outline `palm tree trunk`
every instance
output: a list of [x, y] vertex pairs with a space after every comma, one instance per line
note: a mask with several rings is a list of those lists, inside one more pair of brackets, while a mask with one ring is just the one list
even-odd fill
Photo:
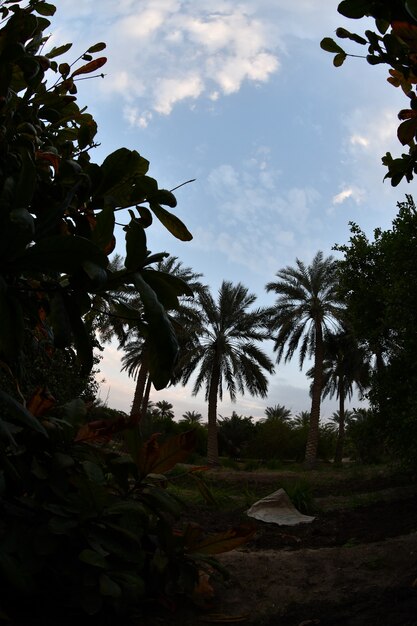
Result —
[[342, 375], [339, 379], [339, 424], [338, 435], [335, 453], [334, 462], [337, 466], [342, 464], [343, 453], [345, 434], [345, 410], [344, 403], [345, 399], [343, 379]]
[[217, 426], [217, 402], [220, 374], [220, 368], [217, 362], [215, 363], [211, 374], [208, 398], [208, 436], [207, 455], [208, 465], [219, 465], [218, 445]]
[[141, 410], [143, 416], [144, 415], [145, 415], [147, 411], [148, 407], [150, 392], [152, 384], [152, 382], [149, 375], [148, 375], [144, 392]]
[[319, 433], [320, 408], [321, 402], [324, 351], [321, 321], [315, 321], [315, 344], [314, 367], [314, 373], [312, 391], [312, 398], [309, 429], [307, 440], [304, 464], [305, 468], [311, 470], [316, 466], [317, 460], [317, 453]]
[[134, 396], [130, 414], [130, 420], [131, 424], [139, 424], [142, 417], [142, 408], [144, 392], [147, 379], [148, 375], [148, 362], [147, 358], [144, 354], [142, 358], [142, 363], [136, 380], [136, 384]]

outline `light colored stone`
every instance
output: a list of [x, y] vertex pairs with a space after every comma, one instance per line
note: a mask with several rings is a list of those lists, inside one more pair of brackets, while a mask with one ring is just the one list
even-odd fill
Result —
[[315, 518], [311, 516], [307, 516], [300, 513], [294, 506], [284, 489], [282, 488], [254, 503], [246, 513], [249, 516], [264, 522], [273, 523], [280, 525], [287, 525], [291, 526], [301, 523], [311, 523]]

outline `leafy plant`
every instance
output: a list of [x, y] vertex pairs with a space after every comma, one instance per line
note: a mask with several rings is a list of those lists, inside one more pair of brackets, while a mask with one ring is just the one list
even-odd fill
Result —
[[[181, 294], [192, 294], [184, 282], [151, 268], [166, 254], [151, 254], [147, 247], [146, 231], [156, 216], [177, 239], [188, 240], [192, 237], [183, 223], [166, 208], [176, 207], [175, 197], [148, 175], [149, 162], [136, 151], [120, 148], [105, 158], [101, 166], [93, 162], [89, 153], [96, 145], [97, 126], [91, 114], [77, 104], [77, 81], [101, 70], [107, 59], [99, 55], [106, 45], [98, 42], [71, 63], [55, 60], [72, 49], [70, 44], [48, 49], [48, 39], [44, 34], [56, 7], [41, 0], [31, 0], [26, 7], [13, 0], [1, 3], [0, 58], [0, 366], [9, 383], [0, 390], [0, 584], [2, 589], [0, 611], [14, 622], [31, 621], [42, 615], [42, 623], [74, 621], [83, 610], [87, 615], [125, 613], [156, 598], [171, 597], [177, 592], [191, 593], [199, 577], [196, 561], [225, 547], [236, 545], [251, 533], [234, 528], [212, 540], [204, 536], [202, 531], [173, 533], [172, 526], [182, 507], [176, 498], [166, 492], [163, 473], [185, 458], [194, 447], [195, 435], [188, 430], [160, 446], [155, 436], [142, 446], [136, 427], [141, 415], [97, 415], [89, 420], [87, 406], [78, 398], [59, 406], [43, 383], [27, 396], [27, 364], [33, 351], [47, 360], [64, 351], [72, 357], [74, 367], [86, 378], [93, 367], [93, 336], [88, 318], [94, 297], [127, 287], [137, 292], [139, 305], [136, 309], [118, 302], [116, 312], [146, 338], [150, 351], [149, 374], [156, 389], [164, 388], [170, 380], [178, 356], [178, 342], [164, 305], [168, 298], [173, 309]], [[109, 257], [115, 246], [115, 212], [128, 216], [124, 225], [126, 252], [123, 269], [110, 266]], [[123, 432], [130, 454], [121, 453], [104, 444]]]
[[362, 34], [353, 33], [346, 29], [339, 27], [335, 35], [346, 43], [353, 43], [362, 47], [359, 55], [348, 52], [330, 37], [325, 37], [320, 44], [322, 49], [335, 55], [333, 61], [336, 67], [341, 66], [347, 57], [364, 57], [370, 65], [385, 65], [389, 67], [387, 81], [396, 88], [400, 88], [409, 100], [408, 108], [399, 111], [398, 116], [400, 123], [397, 130], [397, 135], [401, 144], [407, 148], [406, 152], [395, 158], [388, 151], [381, 160], [388, 170], [385, 177], [396, 187], [404, 177], [410, 183], [417, 171], [417, 153], [416, 148], [417, 126], [417, 95], [416, 91], [417, 75], [415, 60], [417, 49], [417, 4], [411, 0], [400, 0], [393, 2], [382, 0], [343, 0], [338, 6], [338, 12], [345, 17], [353, 19], [370, 18], [374, 20], [376, 31], [368, 29]]

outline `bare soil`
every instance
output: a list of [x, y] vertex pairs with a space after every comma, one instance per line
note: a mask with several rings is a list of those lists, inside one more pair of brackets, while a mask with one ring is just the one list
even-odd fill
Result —
[[[213, 577], [209, 583], [214, 586], [214, 595], [207, 597], [203, 608], [193, 617], [173, 617], [171, 624], [240, 623], [263, 626], [417, 626], [417, 485], [401, 476], [387, 478], [382, 476], [368, 480], [350, 479], [328, 487], [323, 486], [315, 492], [319, 509], [313, 523], [294, 526], [279, 526], [248, 518], [243, 508], [222, 511], [210, 506], [192, 506], [186, 516], [210, 531], [223, 530], [242, 523], [255, 524], [257, 531], [254, 539], [238, 550], [222, 555], [219, 559], [229, 572], [230, 578], [227, 583], [217, 583]], [[248, 475], [244, 480], [255, 480], [267, 485], [276, 481], [276, 474], [267, 472]], [[225, 480], [242, 480], [242, 473], [217, 473]], [[352, 508], [352, 494], [358, 495], [359, 506]]]

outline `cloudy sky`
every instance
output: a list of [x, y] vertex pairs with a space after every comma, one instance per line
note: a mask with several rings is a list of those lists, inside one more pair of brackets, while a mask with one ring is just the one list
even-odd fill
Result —
[[[398, 203], [412, 190], [405, 185], [393, 189], [383, 179], [385, 172], [380, 158], [388, 150], [400, 155], [401, 147], [396, 138], [397, 113], [404, 105], [401, 93], [386, 82], [386, 69], [369, 66], [363, 59], [350, 59], [338, 70], [332, 66], [332, 57], [318, 46], [323, 36], [332, 36], [338, 25], [355, 31], [361, 24], [344, 21], [337, 13], [337, 0], [249, 0], [235, 1], [211, 0], [101, 0], [99, 7], [93, 0], [60, 0], [51, 30], [53, 45], [73, 41], [74, 57], [99, 40], [107, 43], [106, 79], [79, 82], [79, 104], [86, 104], [98, 123], [100, 145], [94, 158], [98, 162], [121, 145], [137, 150], [151, 162], [150, 173], [167, 190], [193, 178], [197, 180], [177, 190], [178, 207], [175, 211], [193, 234], [193, 242], [178, 243], [161, 227], [150, 227], [148, 247], [154, 252], [166, 250], [203, 275], [215, 294], [222, 280], [240, 281], [258, 296], [258, 305], [271, 305], [275, 299], [264, 288], [280, 268], [293, 264], [297, 257], [308, 264], [318, 250], [332, 255], [332, 245], [349, 240], [349, 220], [358, 223], [370, 236], [375, 227], [389, 228]], [[263, 416], [265, 407], [283, 403], [295, 413], [309, 408], [308, 384], [296, 362], [277, 366], [266, 401], [245, 395], [233, 406], [226, 400], [218, 407], [221, 415], [230, 415], [233, 409], [244, 415]], [[102, 384], [101, 396], [111, 406], [129, 411], [135, 382], [120, 372], [120, 355], [112, 345], [105, 350], [101, 371], [106, 381]], [[189, 388], [170, 388], [151, 395], [154, 401], [165, 399], [173, 403], [177, 418], [186, 410], [205, 411], [204, 396], [193, 398]], [[337, 407], [335, 401], [324, 403], [323, 416], [329, 416]]]

